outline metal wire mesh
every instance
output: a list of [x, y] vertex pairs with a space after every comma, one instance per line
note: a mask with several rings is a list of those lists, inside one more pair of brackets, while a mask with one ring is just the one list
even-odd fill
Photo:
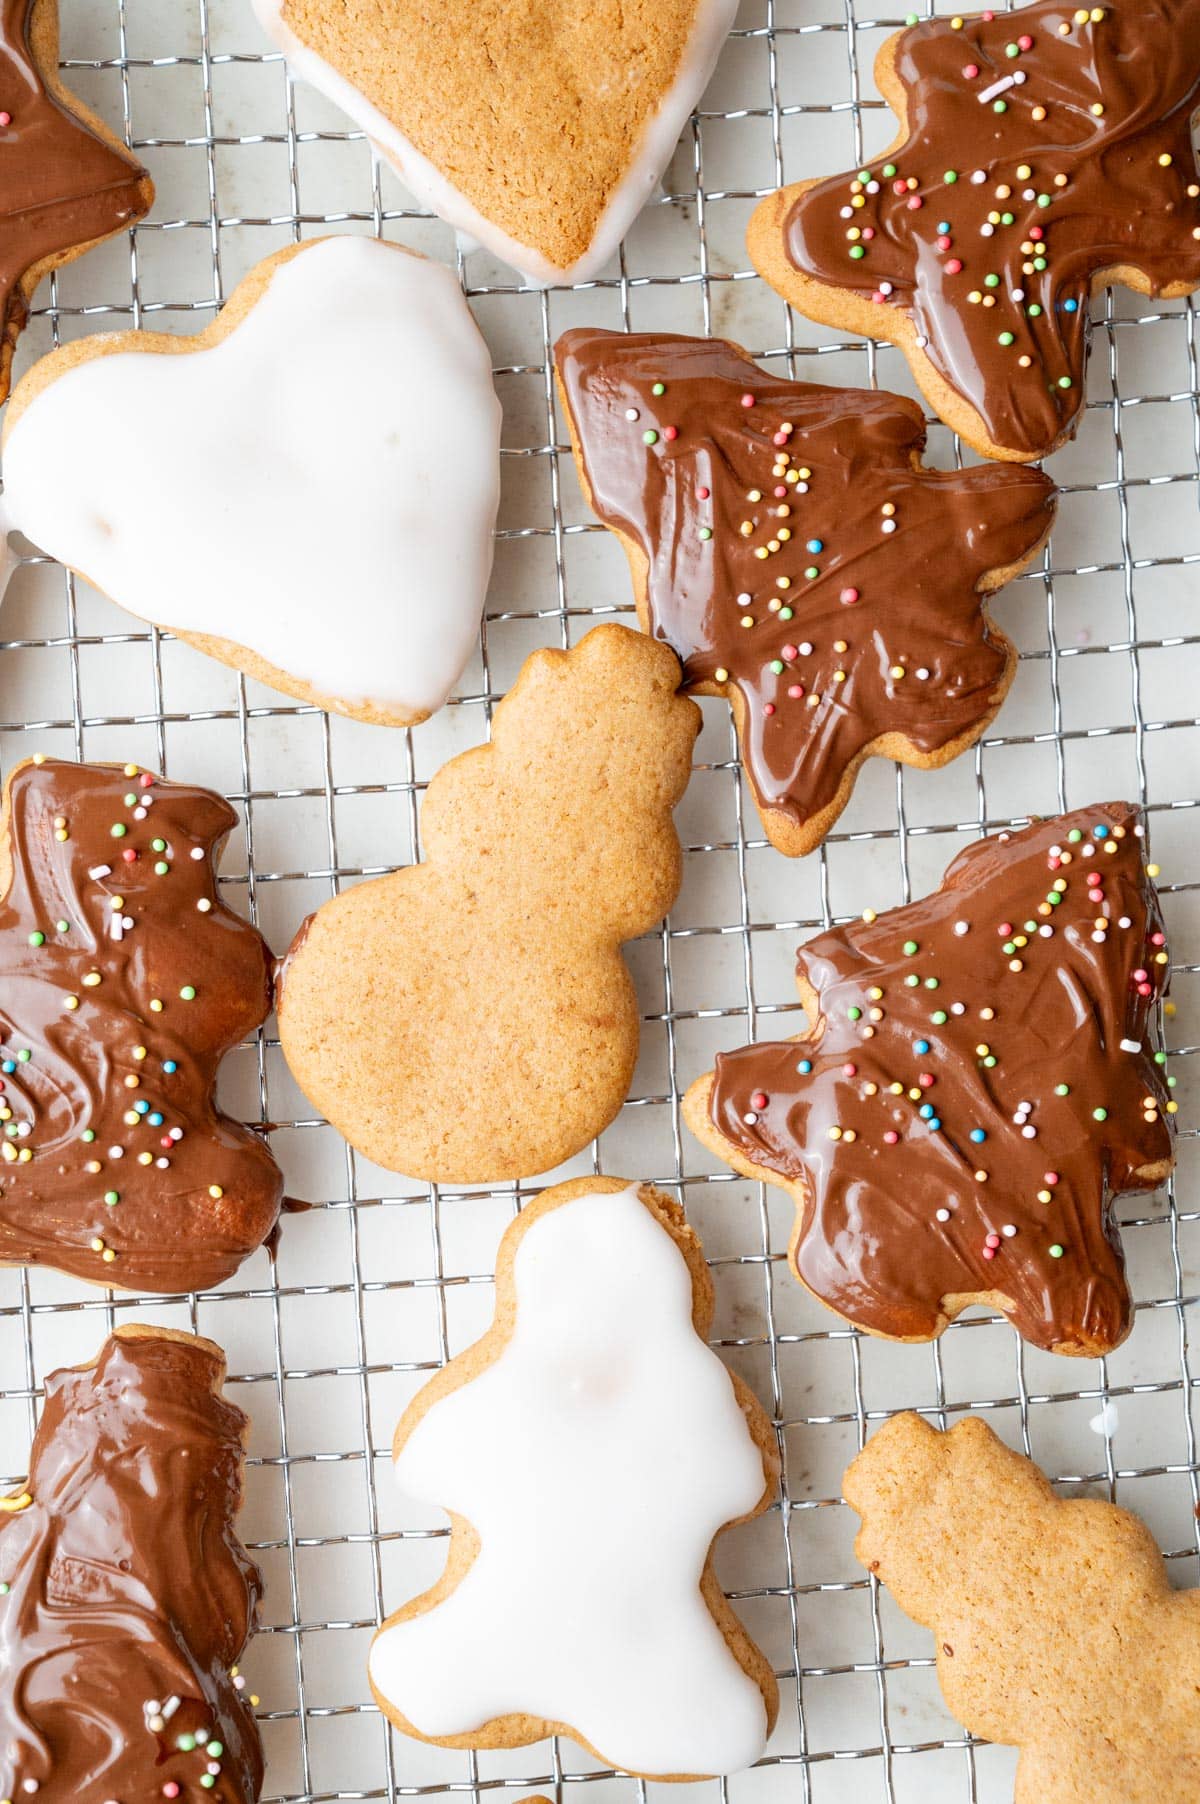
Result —
[[[823, 851], [796, 865], [768, 848], [743, 790], [727, 709], [708, 703], [696, 775], [679, 817], [687, 849], [685, 887], [670, 921], [631, 952], [646, 1024], [634, 1092], [613, 1129], [560, 1176], [593, 1169], [652, 1179], [681, 1196], [710, 1253], [718, 1292], [717, 1344], [773, 1412], [783, 1466], [782, 1502], [722, 1543], [718, 1571], [780, 1673], [783, 1713], [763, 1766], [707, 1791], [738, 1799], [992, 1801], [1011, 1795], [1012, 1754], [971, 1741], [937, 1699], [929, 1645], [853, 1562], [853, 1515], [838, 1501], [843, 1464], [890, 1410], [915, 1405], [943, 1424], [974, 1407], [1071, 1489], [1087, 1485], [1142, 1511], [1184, 1584], [1198, 1579], [1200, 1480], [1188, 1326], [1196, 1319], [1200, 1213], [1191, 1206], [1196, 1131], [1185, 1044], [1168, 1018], [1183, 1124], [1176, 1184], [1121, 1213], [1139, 1315], [1133, 1339], [1109, 1359], [1072, 1365], [1026, 1348], [994, 1317], [963, 1320], [930, 1348], [865, 1341], [805, 1297], [785, 1270], [789, 1205], [718, 1168], [681, 1128], [679, 1092], [713, 1055], [795, 1007], [791, 951], [807, 932], [929, 888], [959, 844], [988, 827], [1119, 793], [1145, 802], [1160, 864], [1183, 1034], [1200, 961], [1194, 833], [1200, 658], [1194, 614], [1200, 415], [1195, 308], [1114, 295], [1096, 304], [1088, 409], [1078, 440], [1052, 464], [1065, 495], [1052, 547], [999, 604], [1023, 661], [997, 731], [949, 771], [923, 775], [876, 763]], [[91, 758], [133, 757], [229, 793], [245, 819], [221, 881], [278, 947], [325, 895], [420, 854], [418, 797], [444, 757], [484, 736], [495, 704], [534, 645], [571, 642], [599, 616], [629, 611], [624, 559], [582, 508], [550, 378], [552, 340], [575, 321], [725, 333], [790, 374], [910, 389], [903, 363], [890, 348], [843, 342], [791, 315], [749, 270], [742, 235], [753, 200], [785, 179], [862, 160], [892, 135], [869, 75], [875, 46], [901, 19], [863, 17], [854, 0], [747, 0], [705, 102], [611, 277], [577, 292], [533, 293], [416, 210], [333, 108], [290, 84], [239, 0], [62, 0], [66, 76], [150, 163], [160, 196], [149, 222], [46, 284], [21, 357], [105, 326], [198, 330], [249, 266], [278, 245], [326, 230], [381, 231], [455, 263], [494, 354], [505, 414], [504, 493], [495, 577], [478, 656], [453, 704], [413, 734], [366, 728], [285, 702], [124, 615], [42, 558], [25, 557], [0, 620], [0, 749], [5, 765], [35, 749]], [[268, 1031], [229, 1059], [226, 1106], [268, 1124], [292, 1190], [321, 1206], [287, 1221], [277, 1264], [260, 1255], [223, 1289], [176, 1303], [103, 1293], [45, 1273], [0, 1273], [0, 1466], [20, 1477], [46, 1370], [89, 1357], [115, 1322], [145, 1317], [210, 1333], [229, 1350], [231, 1393], [253, 1418], [244, 1531], [269, 1580], [264, 1628], [245, 1663], [261, 1700], [270, 1799], [283, 1803], [428, 1794], [644, 1793], [562, 1742], [499, 1755], [442, 1753], [393, 1736], [368, 1699], [365, 1647], [380, 1613], [430, 1582], [444, 1554], [445, 1524], [404, 1515], [388, 1479], [389, 1433], [407, 1399], [489, 1319], [493, 1253], [504, 1224], [539, 1184], [456, 1191], [406, 1183], [361, 1161], [306, 1108]], [[949, 434], [933, 428], [935, 461], [958, 455]], [[309, 379], [326, 375], [314, 344]]]

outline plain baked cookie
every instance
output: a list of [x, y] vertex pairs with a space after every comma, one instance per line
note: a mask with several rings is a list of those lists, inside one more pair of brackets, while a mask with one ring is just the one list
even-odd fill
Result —
[[767, 373], [727, 341], [577, 328], [556, 345], [556, 372], [586, 498], [628, 553], [642, 628], [673, 646], [691, 692], [726, 696], [733, 707], [744, 767], [769, 838], [779, 850], [796, 856], [819, 845], [850, 798], [858, 768], [873, 753], [925, 768], [943, 765], [975, 742], [995, 716], [1016, 671], [1016, 650], [990, 619], [984, 599], [1027, 565], [1051, 531], [1056, 490], [1042, 473], [994, 466], [938, 473], [920, 466], [926, 423], [916, 403], [883, 393], [788, 382]]
[[116, 136], [63, 86], [58, 72], [58, 0], [2, 0], [0, 7], [0, 110], [4, 115], [0, 151], [0, 402], [7, 396], [16, 341], [27, 320], [34, 292], [44, 277], [104, 239], [129, 227], [149, 210], [155, 193], [149, 176]]
[[656, 187], [712, 71], [737, 11], [737, 0], [467, 0], [340, 0], [251, 0], [260, 23], [285, 54], [292, 73], [333, 99], [367, 134], [419, 202], [536, 283], [582, 282], [597, 276]]
[[261, 934], [218, 898], [215, 863], [237, 817], [225, 799], [206, 789], [169, 781], [133, 765], [88, 765], [39, 758], [16, 765], [5, 783], [0, 843], [0, 1264], [46, 1265], [114, 1288], [176, 1292], [211, 1288], [229, 1277], [277, 1226], [283, 1179], [263, 1139], [219, 1110], [213, 1093], [222, 1057], [261, 1025], [270, 1009], [272, 959]]
[[902, 124], [894, 145], [854, 174], [793, 184], [763, 201], [750, 220], [748, 243], [755, 266], [798, 310], [825, 324], [891, 340], [902, 350], [926, 399], [942, 419], [983, 455], [1024, 461], [1046, 456], [1076, 429], [1084, 400], [1088, 310], [1092, 293], [1114, 283], [1169, 300], [1200, 286], [1200, 191], [1190, 126], [1200, 95], [1200, 0], [1113, 0], [1089, 9], [1043, 0], [1017, 11], [928, 20], [885, 41], [876, 60], [875, 82]]
[[235, 1665], [256, 1625], [261, 1576], [236, 1536], [247, 1418], [221, 1395], [225, 1358], [213, 1342], [165, 1328], [135, 1325], [118, 1328], [91, 1363], [49, 1376], [25, 1486], [0, 1500], [0, 1796], [99, 1804], [107, 1800], [213, 1799], [222, 1804], [254, 1804], [262, 1792], [263, 1756], [250, 1696]]
[[29, 538], [119, 604], [251, 677], [299, 699], [378, 724], [409, 726], [441, 707], [476, 644], [491, 567], [499, 484], [500, 407], [492, 385], [490, 356], [451, 271], [394, 244], [345, 236], [306, 242], [275, 254], [252, 270], [210, 326], [193, 338], [137, 332], [86, 338], [50, 354], [23, 377], [10, 404], [3, 436], [6, 517]]
[[685, 1094], [684, 1115], [696, 1136], [739, 1172], [785, 1188], [798, 1209], [789, 1254], [793, 1271], [830, 1309], [869, 1332], [902, 1341], [933, 1338], [970, 1303], [1000, 1311], [1033, 1344], [1064, 1354], [1099, 1355], [1119, 1345], [1132, 1326], [1132, 1308], [1112, 1209], [1115, 1196], [1160, 1185], [1173, 1166], [1171, 1084], [1151, 1040], [1151, 1017], [1167, 980], [1168, 955], [1137, 808], [1109, 802], [979, 840], [953, 859], [939, 889], [920, 901], [825, 932], [797, 952], [797, 984], [812, 1030], [797, 1039], [753, 1044], [727, 1054]]
[[1005, 1446], [982, 1419], [970, 1416], [942, 1434], [914, 1414], [903, 1414], [881, 1427], [845, 1472], [844, 1497], [864, 1521], [854, 1548], [861, 1563], [890, 1588], [901, 1608], [936, 1637], [938, 1678], [948, 1706], [972, 1733], [1021, 1748], [1013, 1804], [1181, 1804], [1200, 1796], [1200, 1591], [1174, 1591], [1155, 1540], [1137, 1517], [1102, 1500], [1058, 1498], [1035, 1464]]
[[683, 865], [671, 814], [687, 783], [700, 710], [676, 692], [680, 667], [670, 650], [620, 625], [593, 628], [571, 651], [537, 650], [494, 715], [492, 743], [456, 756], [431, 781], [420, 817], [424, 862], [342, 892], [304, 923], [284, 963], [277, 1000], [282, 1049], [300, 1088], [352, 1145], [378, 1165], [422, 1179], [458, 1183], [522, 1177], [550, 1169], [582, 1149], [617, 1114], [632, 1080], [639, 1038], [639, 1006], [619, 946], [653, 927], [676, 899]]
[[739, 1771], [760, 1757], [778, 1706], [774, 1676], [725, 1599], [712, 1566], [712, 1546], [722, 1529], [762, 1512], [775, 1495], [779, 1468], [770, 1423], [754, 1397], [706, 1345], [714, 1296], [701, 1244], [673, 1200], [646, 1185], [593, 1176], [546, 1191], [509, 1225], [498, 1254], [495, 1319], [487, 1335], [435, 1375], [409, 1406], [394, 1436], [395, 1477], [405, 1494], [451, 1514], [450, 1550], [444, 1577], [385, 1621], [372, 1646], [369, 1675], [377, 1701], [395, 1726], [421, 1739], [456, 1748], [509, 1748], [567, 1733], [602, 1761], [650, 1779], [684, 1779]]

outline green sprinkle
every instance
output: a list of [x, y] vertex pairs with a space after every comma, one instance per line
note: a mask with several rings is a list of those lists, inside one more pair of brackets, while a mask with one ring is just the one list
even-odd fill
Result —
[[1014, 215], [1010, 212], [1004, 212], [1001, 216], [1001, 223], [1006, 226], [1011, 226], [1014, 222]]
[[1102, 1122], [1106, 1120], [1108, 1116], [1108, 1112], [1106, 1108], [1102, 1107], [1097, 1107], [1092, 1111], [1094, 1119], [1098, 1122]]
[[1161, 1050], [1154, 1053], [1154, 1063], [1161, 1065], [1165, 1064], [1167, 1055]]
[[1070, 843], [1077, 843], [1083, 839], [1082, 830], [1077, 828], [1069, 830], [1068, 839]]
[[32, 1053], [30, 1049], [23, 1049], [17, 1052], [18, 1063], [26, 1063], [30, 1061], [32, 1057]]
[[994, 1068], [997, 1063], [996, 1056], [990, 1054], [985, 1056], [982, 1062], [986, 1068]]
[[909, 13], [905, 15], [905, 24], [909, 27], [915, 26], [919, 22], [917, 13]]
[[659, 434], [653, 429], [647, 429], [643, 434], [643, 441], [646, 445], [651, 446], [657, 443]]
[[769, 667], [773, 674], [779, 675], [783, 673], [784, 665], [781, 660], [775, 659], [770, 662]]
[[1011, 42], [1005, 46], [1005, 53], [1008, 58], [1016, 58], [1019, 54], [1019, 46], [1015, 42]]
[[195, 999], [196, 993], [196, 988], [189, 984], [182, 987], [179, 993], [181, 998], [188, 1001]]
[[985, 276], [984, 285], [989, 288], [993, 289], [999, 286], [1000, 278], [998, 274], [994, 273], [990, 273]]
[[780, 609], [778, 617], [781, 621], [787, 621], [792, 619], [795, 611], [790, 607], [785, 606]]
[[1007, 112], [1007, 103], [1002, 100], [996, 100], [993, 104], [993, 111], [997, 114], [1003, 114]]
[[65, 920], [60, 920], [56, 922], [56, 931], [59, 933], [65, 933], [70, 931], [70, 924]]
[[154, 869], [156, 874], [161, 875], [168, 874], [170, 869], [169, 865], [166, 861], [160, 860], [155, 863]]
[[205, 1748], [205, 1752], [210, 1758], [217, 1759], [221, 1757], [224, 1753], [224, 1745], [218, 1740], [215, 1739], [208, 1742]]
[[1059, 1096], [1067, 1096], [1070, 1092], [1070, 1086], [1064, 1083], [1061, 1083], [1055, 1086], [1055, 1094]]
[[931, 1021], [936, 1025], [942, 1025], [946, 1023], [948, 1019], [947, 1011], [942, 1010], [937, 1010], [931, 1016]]
[[944, 172], [944, 182], [948, 185], [954, 185], [958, 179], [958, 173], [951, 169]]
[[179, 1751], [186, 1752], [193, 1752], [197, 1745], [196, 1737], [192, 1734], [184, 1732], [176, 1739], [176, 1746]]
[[847, 1010], [848, 1018], [853, 1021], [861, 1019], [862, 1009], [855, 1005], [850, 1005]]
[[45, 943], [45, 933], [36, 930], [28, 935], [28, 943], [34, 947], [42, 947]]
[[162, 853], [167, 850], [167, 845], [166, 841], [160, 838], [155, 838], [151, 843], [151, 849], [157, 852]]
[[860, 170], [858, 173], [858, 180], [864, 183], [870, 182], [871, 177], [869, 170]]
[[1072, 385], [1071, 377], [1063, 376], [1058, 379], [1058, 385], [1060, 389], [1070, 389]]
[[133, 807], [136, 803], [137, 798], [135, 794], [131, 792], [125, 795], [123, 799], [126, 806]]
[[118, 1205], [120, 1201], [120, 1196], [118, 1192], [114, 1190], [110, 1190], [104, 1193], [104, 1203], [110, 1208]]
[[110, 830], [112, 838], [121, 838], [125, 836], [127, 832], [126, 826], [122, 823], [117, 822], [113, 824]]
[[1040, 304], [1036, 303], [1031, 303], [1027, 310], [1028, 316], [1034, 318], [1040, 317], [1043, 310]]
[[925, 979], [925, 988], [933, 990], [939, 988], [939, 980], [935, 977], [930, 976]]
[[920, 980], [915, 974], [908, 974], [904, 980], [906, 987], [915, 987], [919, 986]]
[[8, 1596], [10, 1589], [8, 1582], [0, 1581], [0, 1596]]
[[863, 246], [855, 244], [850, 248], [849, 255], [852, 260], [861, 260], [865, 255], [865, 250]]
[[1052, 197], [1048, 194], [1044, 193], [1037, 196], [1037, 205], [1042, 208], [1048, 207], [1051, 203]]
[[903, 950], [906, 956], [912, 956], [916, 954], [919, 949], [918, 942], [910, 939], [904, 943]]
[[1014, 341], [1014, 334], [1010, 331], [1005, 331], [998, 335], [998, 341], [1000, 345], [1006, 347], [1011, 346]]
[[820, 574], [818, 566], [810, 566], [805, 569], [804, 574], [807, 580], [815, 580]]
[[666, 392], [665, 388], [665, 384], [660, 381], [653, 384], [651, 393], [656, 397], [660, 397]]
[[1047, 261], [1045, 257], [1040, 255], [1034, 258], [1034, 268], [1038, 271], [1044, 271], [1047, 266]]
[[1048, 1248], [1049, 1255], [1055, 1259], [1061, 1259], [1064, 1255], [1064, 1249], [1061, 1244], [1055, 1243]]
[[94, 1130], [89, 1128], [84, 1130], [81, 1135], [81, 1139], [86, 1143], [93, 1143], [96, 1137]]
[[885, 178], [891, 178], [895, 176], [897, 172], [896, 165], [889, 163], [883, 167], [882, 174]]
[[708, 542], [712, 537], [712, 529], [706, 526], [699, 528], [698, 535], [701, 541]]

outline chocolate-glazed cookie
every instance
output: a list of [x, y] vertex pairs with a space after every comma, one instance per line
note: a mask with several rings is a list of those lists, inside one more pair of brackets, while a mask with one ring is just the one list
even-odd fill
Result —
[[770, 839], [782, 852], [800, 855], [817, 845], [847, 804], [859, 766], [871, 753], [926, 767], [943, 765], [975, 741], [994, 717], [1016, 669], [1016, 651], [989, 619], [983, 600], [1029, 562], [1050, 531], [1056, 491], [1041, 472], [994, 467], [933, 473], [920, 466], [926, 428], [917, 404], [889, 394], [790, 382], [765, 372], [727, 341], [582, 329], [565, 332], [555, 349], [558, 380], [587, 497], [628, 551], [643, 628], [675, 649], [692, 692], [726, 695], [733, 706], [746, 772]]
[[971, 1302], [999, 1309], [1033, 1344], [1065, 1354], [1096, 1355], [1121, 1343], [1133, 1316], [1111, 1207], [1114, 1196], [1159, 1185], [1172, 1166], [1171, 1085], [1149, 1040], [1150, 1014], [1166, 983], [1168, 956], [1139, 814], [1131, 805], [1110, 802], [984, 839], [953, 860], [939, 889], [922, 900], [820, 935], [799, 950], [797, 981], [813, 1032], [796, 1040], [757, 1043], [727, 1054], [686, 1093], [685, 1116], [694, 1133], [737, 1170], [789, 1190], [798, 1212], [789, 1255], [794, 1272], [830, 1309], [871, 1333], [907, 1341], [933, 1338]]
[[15, 342], [27, 319], [30, 301], [43, 276], [98, 241], [128, 227], [150, 209], [154, 191], [148, 174], [110, 132], [62, 86], [58, 76], [58, 0], [0, 0], [0, 397], [7, 396]]
[[0, 867], [0, 1264], [42, 1264], [120, 1288], [178, 1292], [218, 1285], [266, 1239], [278, 1221], [282, 1176], [262, 1138], [217, 1109], [213, 1090], [221, 1057], [260, 1025], [271, 1006], [271, 955], [259, 932], [222, 904], [216, 892], [215, 859], [237, 816], [225, 800], [208, 790], [165, 780], [135, 766], [97, 766], [36, 759], [16, 767], [6, 784]]
[[751, 221], [748, 244], [756, 266], [793, 305], [814, 319], [891, 340], [903, 350], [926, 397], [941, 416], [983, 454], [1024, 461], [1045, 456], [1075, 430], [1083, 403], [1088, 300], [1110, 281], [1166, 299], [1191, 293], [1200, 283], [1200, 188], [1191, 121], [1200, 97], [1200, 0], [1113, 0], [1089, 9], [1043, 0], [1018, 11], [928, 20], [886, 41], [877, 60], [875, 79], [903, 126], [892, 148], [860, 170], [828, 180], [799, 182], [762, 202]]
[[122, 1804], [160, 1798], [254, 1804], [261, 1794], [264, 1761], [250, 1699], [236, 1665], [254, 1628], [262, 1580], [233, 1529], [242, 1498], [244, 1414], [220, 1395], [225, 1359], [214, 1343], [167, 1329], [133, 1326], [117, 1329], [91, 1365], [57, 1372], [46, 1380], [45, 1408], [35, 1436], [27, 1485], [0, 1502], [0, 1795], [13, 1801], [32, 1795], [60, 1804]]

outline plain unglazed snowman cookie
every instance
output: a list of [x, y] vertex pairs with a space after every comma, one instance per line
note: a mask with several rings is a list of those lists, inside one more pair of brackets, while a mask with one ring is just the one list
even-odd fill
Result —
[[1007, 1448], [981, 1418], [969, 1417], [943, 1435], [911, 1412], [892, 1419], [875, 1434], [845, 1473], [844, 1497], [864, 1521], [854, 1547], [859, 1560], [891, 1590], [901, 1608], [936, 1637], [938, 1678], [948, 1706], [974, 1734], [1021, 1748], [1013, 1804], [1182, 1804], [1200, 1797], [1200, 1591], [1173, 1591], [1158, 1547], [1139, 1518], [1100, 1499], [1059, 1499], [1034, 1463]]
[[328, 96], [362, 127], [420, 202], [537, 283], [582, 282], [598, 275], [654, 189], [709, 78], [737, 12], [737, 0], [448, 0], [433, 8], [424, 0], [344, 0], [335, 8], [319, 0], [252, 0], [261, 25], [284, 51], [292, 72]]
[[448, 1184], [518, 1178], [550, 1169], [582, 1149], [617, 1114], [632, 1080], [639, 1039], [638, 1001], [619, 946], [656, 925], [677, 895], [683, 862], [671, 814], [687, 783], [700, 710], [676, 692], [681, 670], [669, 649], [615, 623], [591, 630], [571, 651], [541, 650], [531, 655], [494, 717], [492, 743], [463, 753], [441, 769], [428, 788], [421, 817], [424, 862], [352, 888], [325, 904], [303, 925], [284, 963], [277, 1001], [282, 1049], [301, 1090], [361, 1153], [388, 1169]]
[[499, 483], [499, 413], [488, 353], [452, 272], [397, 246], [362, 237], [337, 237], [285, 249], [252, 270], [211, 326], [193, 339], [135, 332], [79, 340], [41, 361], [21, 380], [10, 404], [3, 440], [6, 521], [125, 608], [286, 694], [372, 722], [408, 726], [442, 705], [476, 642], [491, 565]]
[[556, 1733], [569, 1734], [605, 1762], [647, 1777], [681, 1779], [739, 1771], [760, 1757], [778, 1705], [772, 1670], [727, 1603], [712, 1569], [711, 1548], [721, 1529], [765, 1510], [776, 1488], [777, 1462], [769, 1422], [754, 1397], [705, 1344], [714, 1298], [702, 1248], [675, 1203], [654, 1189], [611, 1178], [584, 1178], [547, 1190], [510, 1225], [498, 1252], [496, 1317], [487, 1335], [432, 1378], [403, 1416], [395, 1437], [396, 1478], [406, 1495], [449, 1511], [453, 1533], [444, 1577], [386, 1621], [371, 1647], [370, 1676], [375, 1697], [391, 1720], [408, 1733], [452, 1747], [514, 1748]]

